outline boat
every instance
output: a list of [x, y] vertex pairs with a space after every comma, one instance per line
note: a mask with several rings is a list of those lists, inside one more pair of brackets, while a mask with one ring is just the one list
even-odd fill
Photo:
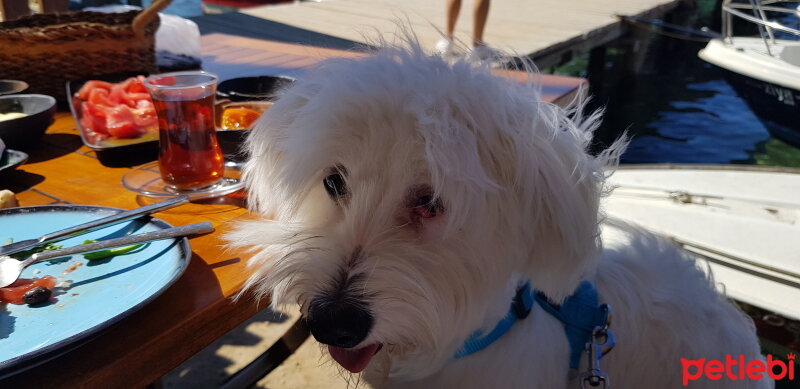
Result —
[[743, 165], [667, 165], [623, 165], [607, 179], [612, 192], [602, 200], [601, 207], [605, 214], [602, 232], [604, 244], [608, 247], [623, 243], [625, 226], [634, 225], [674, 241], [696, 259], [700, 268], [712, 274], [715, 284], [753, 317], [762, 338], [772, 339], [773, 344], [800, 348], [800, 238], [800, 169]]
[[[768, 15], [783, 14], [785, 19], [797, 13], [796, 1], [770, 1], [750, 0], [745, 3], [723, 0], [722, 7], [722, 37], [712, 39], [698, 54], [701, 59], [722, 69], [725, 78], [735, 91], [747, 104], [773, 136], [800, 148], [800, 76], [800, 41], [787, 38], [800, 36], [800, 30], [768, 19]], [[755, 37], [736, 35], [733, 30], [734, 18], [742, 19], [757, 26], [760, 36]]]

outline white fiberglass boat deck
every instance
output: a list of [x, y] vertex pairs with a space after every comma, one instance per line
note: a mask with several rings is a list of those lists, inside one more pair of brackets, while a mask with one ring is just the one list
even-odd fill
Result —
[[614, 222], [619, 221], [635, 224], [676, 241], [708, 265], [718, 283], [723, 285], [727, 294], [734, 299], [770, 310], [791, 319], [800, 319], [800, 169], [760, 168], [749, 166], [656, 166], [621, 167], [608, 181], [617, 188], [601, 203], [609, 219], [604, 226], [604, 235], [614, 234]]

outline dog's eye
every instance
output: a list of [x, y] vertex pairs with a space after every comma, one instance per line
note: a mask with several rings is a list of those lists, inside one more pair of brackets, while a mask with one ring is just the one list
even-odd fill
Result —
[[345, 181], [341, 174], [337, 173], [333, 173], [324, 178], [323, 182], [325, 189], [329, 196], [333, 199], [339, 199], [347, 194], [347, 190]]
[[415, 202], [412, 208], [413, 213], [418, 217], [423, 218], [432, 218], [442, 213], [444, 209], [440, 200], [436, 199], [429, 195], [423, 195], [418, 198]]

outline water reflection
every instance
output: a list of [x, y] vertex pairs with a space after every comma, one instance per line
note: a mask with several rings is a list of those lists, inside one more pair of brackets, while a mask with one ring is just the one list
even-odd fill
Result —
[[758, 119], [724, 81], [713, 80], [700, 83], [686, 84], [687, 92], [693, 91], [698, 93], [688, 93], [679, 100], [670, 102], [670, 108], [656, 112], [654, 119], [643, 126], [643, 131], [637, 132], [628, 151], [623, 158], [625, 162], [644, 163], [672, 162], [677, 163], [723, 163], [736, 162], [745, 163], [752, 162], [751, 154], [755, 152], [758, 144], [769, 139], [770, 135]]
[[[628, 150], [622, 157], [622, 163], [735, 163], [776, 165], [800, 167], [800, 150], [772, 137], [762, 123], [724, 79], [720, 71], [697, 57], [697, 53], [706, 43], [686, 41], [665, 37], [651, 32], [637, 35], [641, 49], [647, 53], [638, 59], [643, 64], [636, 75], [629, 71], [631, 63], [630, 47], [623, 44], [609, 49], [604, 77], [601, 82], [593, 82], [592, 91], [595, 107], [604, 107], [606, 111], [605, 119], [596, 136], [600, 146], [609, 144], [625, 130], [633, 138]], [[692, 16], [696, 19], [690, 23], [696, 28], [707, 25], [712, 16], [700, 13]], [[573, 71], [555, 73], [582, 75]]]

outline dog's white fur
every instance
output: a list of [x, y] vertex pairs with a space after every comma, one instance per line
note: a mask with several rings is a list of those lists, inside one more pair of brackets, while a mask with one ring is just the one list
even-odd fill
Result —
[[[506, 314], [516, 286], [525, 280], [557, 301], [571, 294], [581, 280], [595, 281], [602, 302], [611, 304], [618, 346], [601, 362], [616, 388], [681, 388], [681, 358], [724, 359], [724, 354], [745, 355], [748, 360], [761, 358], [752, 322], [717, 292], [711, 280], [675, 248], [640, 231], [629, 231], [630, 245], [603, 249], [599, 236], [599, 201], [603, 191], [604, 169], [614, 165], [626, 142], [619, 141], [597, 157], [586, 152], [600, 115], [582, 118], [578, 112], [542, 102], [536, 88], [491, 75], [487, 68], [463, 62], [451, 63], [425, 54], [414, 41], [403, 48], [389, 46], [366, 58], [329, 60], [292, 86], [257, 124], [247, 142], [248, 161], [244, 173], [251, 207], [265, 218], [244, 223], [228, 236], [232, 245], [253, 247], [252, 275], [245, 287], [281, 305], [298, 303], [305, 313], [311, 300], [348, 278], [355, 281], [350, 290], [370, 309], [376, 323], [362, 345], [380, 343], [386, 346], [371, 361], [364, 378], [377, 388], [577, 388], [568, 378], [568, 343], [561, 323], [536, 305], [527, 319], [517, 322], [507, 334], [484, 350], [456, 361], [452, 356], [473, 330], [490, 329]], [[443, 213], [431, 218], [420, 218], [413, 208], [419, 192], [431, 191], [443, 204]], [[335, 202], [323, 188], [323, 177], [338, 170], [345, 176], [348, 196]], [[701, 380], [689, 385], [696, 388], [770, 387], [769, 381]]]

